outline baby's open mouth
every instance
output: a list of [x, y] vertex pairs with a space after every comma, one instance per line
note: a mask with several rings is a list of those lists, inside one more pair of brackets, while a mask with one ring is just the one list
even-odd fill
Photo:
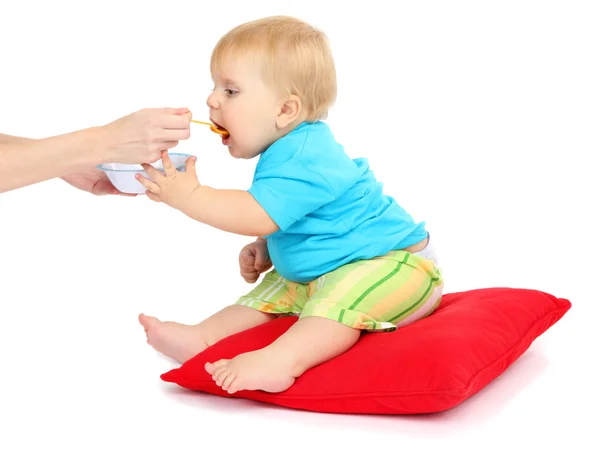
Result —
[[223, 139], [227, 139], [230, 135], [228, 131], [222, 126], [218, 124], [211, 119], [211, 121], [213, 124], [215, 128], [211, 127], [211, 130], [216, 133], [221, 135]]

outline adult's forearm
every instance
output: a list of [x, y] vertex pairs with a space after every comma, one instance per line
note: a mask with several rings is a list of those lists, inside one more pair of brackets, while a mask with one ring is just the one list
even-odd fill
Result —
[[54, 178], [61, 177], [79, 170], [103, 162], [107, 153], [102, 136], [102, 128], [90, 128], [57, 136], [41, 139], [34, 139], [22, 138], [5, 135], [0, 135], [0, 193], [30, 185]]
[[1, 145], [10, 143], [15, 144], [31, 141], [31, 138], [26, 138], [14, 136], [10, 135], [0, 134], [0, 147]]
[[156, 109], [143, 109], [123, 117], [103, 126], [90, 128], [62, 135], [36, 140], [0, 135], [0, 193], [57, 177], [63, 177], [72, 173], [93, 168], [96, 164], [108, 162], [131, 163], [152, 163], [160, 158], [160, 153], [176, 146], [179, 141], [189, 138], [191, 113], [187, 108], [158, 108]]

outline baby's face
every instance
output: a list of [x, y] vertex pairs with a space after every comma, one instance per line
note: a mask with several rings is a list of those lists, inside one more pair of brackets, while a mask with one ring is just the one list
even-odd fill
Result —
[[259, 65], [247, 56], [237, 56], [236, 58], [226, 59], [219, 68], [213, 73], [212, 78], [215, 86], [207, 101], [210, 111], [210, 117], [213, 123], [227, 130], [230, 135], [223, 143], [227, 146], [231, 155], [236, 158], [250, 159], [258, 155], [268, 148], [279, 136], [276, 123], [280, 109], [280, 105], [276, 92], [266, 86], [261, 77]]

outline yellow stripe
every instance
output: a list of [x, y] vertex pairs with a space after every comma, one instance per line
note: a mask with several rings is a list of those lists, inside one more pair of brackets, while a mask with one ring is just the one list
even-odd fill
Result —
[[390, 313], [395, 310], [402, 310], [403, 306], [412, 304], [412, 300], [419, 297], [424, 290], [424, 284], [429, 281], [430, 277], [419, 269], [413, 268], [413, 271], [405, 282], [392, 292], [382, 299], [377, 301], [367, 312], [371, 317], [378, 320], [389, 317]]
[[[278, 300], [278, 303], [285, 307], [293, 309], [302, 309], [303, 306], [299, 305], [298, 300], [300, 296], [296, 287], [300, 284], [294, 283], [296, 282], [287, 281], [287, 290], [282, 297], [282, 299]], [[284, 302], [283, 299], [285, 297], [287, 302]]]
[[345, 276], [327, 293], [326, 298], [328, 302], [336, 304], [342, 300], [350, 291], [354, 289], [359, 282], [364, 282], [366, 278], [374, 272], [382, 268], [381, 262], [370, 260], [366, 260], [357, 265], [350, 273]]

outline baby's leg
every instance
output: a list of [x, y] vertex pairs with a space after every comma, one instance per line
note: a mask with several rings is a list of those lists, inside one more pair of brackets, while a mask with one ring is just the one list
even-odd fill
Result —
[[394, 251], [385, 256], [346, 265], [310, 283], [307, 289], [310, 299], [303, 305], [301, 319], [283, 335], [270, 345], [260, 350], [240, 355], [231, 360], [222, 360], [204, 365], [219, 386], [231, 393], [245, 389], [259, 389], [270, 392], [280, 392], [290, 387], [296, 378], [310, 368], [340, 355], [355, 344], [363, 330], [376, 331], [391, 331], [425, 317], [435, 310], [440, 303], [443, 284], [440, 271], [433, 262], [404, 251]]
[[274, 314], [268, 314], [252, 308], [240, 305], [232, 305], [220, 311], [196, 325], [187, 325], [174, 322], [162, 322], [156, 318], [140, 314], [139, 321], [144, 328], [147, 336], [147, 341], [153, 348], [167, 356], [183, 363], [217, 342], [226, 337], [261, 324], [265, 323], [274, 318]]
[[211, 373], [218, 386], [231, 393], [243, 390], [263, 390], [269, 392], [281, 392], [289, 388], [297, 378], [307, 370], [333, 358], [350, 349], [360, 337], [361, 331], [329, 319], [318, 317], [304, 317], [297, 322], [288, 331], [268, 346], [262, 349], [239, 355], [231, 360], [223, 360], [205, 365], [207, 372]]

